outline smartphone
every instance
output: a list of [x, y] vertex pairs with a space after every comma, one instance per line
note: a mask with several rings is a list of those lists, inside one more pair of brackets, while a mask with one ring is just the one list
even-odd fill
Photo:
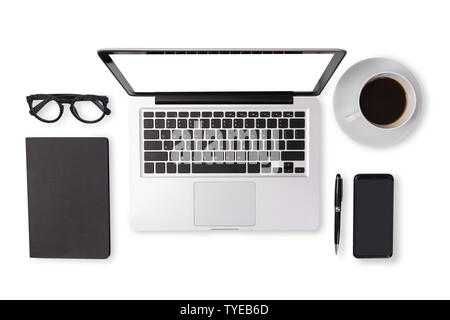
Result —
[[356, 258], [391, 258], [393, 254], [393, 237], [394, 215], [394, 179], [392, 175], [388, 174], [360, 174], [354, 177], [354, 226], [353, 253]]

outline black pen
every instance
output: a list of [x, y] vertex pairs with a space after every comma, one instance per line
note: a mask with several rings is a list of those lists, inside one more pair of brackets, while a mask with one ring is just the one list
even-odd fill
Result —
[[340, 175], [341, 174], [337, 174], [335, 184], [335, 232], [334, 236], [335, 250], [336, 255], [338, 254], [340, 239], [341, 214], [341, 206], [343, 195], [343, 181]]

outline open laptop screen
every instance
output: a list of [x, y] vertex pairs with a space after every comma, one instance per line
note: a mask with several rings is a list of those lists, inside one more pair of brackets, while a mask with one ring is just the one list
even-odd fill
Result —
[[271, 92], [275, 91], [286, 92], [295, 92], [301, 94], [319, 94], [343, 57], [345, 52], [338, 50], [211, 50], [192, 50], [177, 49], [173, 50], [102, 50], [98, 52], [100, 56], [130, 95], [153, 95], [158, 92]]

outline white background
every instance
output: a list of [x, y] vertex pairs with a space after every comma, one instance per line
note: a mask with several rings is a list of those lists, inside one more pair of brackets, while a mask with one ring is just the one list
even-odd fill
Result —
[[[0, 161], [0, 298], [255, 298], [450, 298], [450, 247], [449, 178], [448, 126], [450, 117], [449, 96], [449, 25], [447, 1], [287, 1], [163, 1], [159, 2], [141, 1], [15, 1], [0, 3], [1, 56], [0, 63], [1, 156]], [[312, 233], [159, 233], [141, 234], [133, 232], [129, 226], [128, 191], [127, 96], [96, 55], [96, 50], [103, 47], [281, 47], [335, 47], [347, 49], [349, 54], [322, 95], [323, 131], [323, 204], [321, 229]], [[28, 256], [25, 136], [108, 136], [111, 142], [112, 257], [105, 261], [31, 260]], [[332, 96], [338, 77], [355, 62], [372, 56], [386, 56], [400, 60], [413, 70], [423, 86], [425, 102], [421, 123], [405, 142], [387, 149], [374, 149], [356, 144], [342, 133], [334, 119]], [[396, 177], [396, 208], [395, 257], [389, 261], [358, 261], [352, 257], [352, 180], [354, 175], [362, 172], [390, 172]], [[96, 93], [110, 95], [113, 114], [100, 124], [91, 126], [77, 122], [68, 111], [57, 125], [46, 125], [28, 115], [25, 95], [43, 92]], [[343, 174], [345, 181], [342, 251], [338, 258], [333, 253], [333, 183], [336, 172]]]

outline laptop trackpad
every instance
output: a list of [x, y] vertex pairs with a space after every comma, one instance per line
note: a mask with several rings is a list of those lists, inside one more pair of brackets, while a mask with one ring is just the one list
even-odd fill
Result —
[[202, 182], [194, 184], [194, 222], [196, 226], [228, 227], [237, 226], [254, 226], [256, 222], [256, 187], [254, 182]]

